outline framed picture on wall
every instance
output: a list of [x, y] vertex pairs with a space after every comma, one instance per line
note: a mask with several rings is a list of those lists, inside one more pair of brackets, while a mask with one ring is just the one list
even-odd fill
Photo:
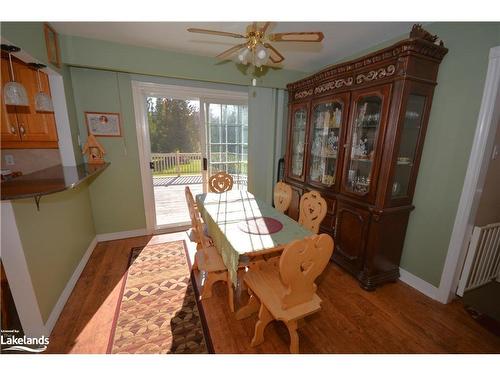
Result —
[[121, 137], [120, 114], [118, 113], [92, 112], [85, 112], [85, 117], [88, 130], [88, 133], [93, 135], [103, 137]]
[[49, 24], [45, 23], [44, 26], [45, 39], [47, 51], [48, 58], [49, 62], [59, 68], [60, 68], [60, 55], [58, 41], [58, 36], [56, 32]]

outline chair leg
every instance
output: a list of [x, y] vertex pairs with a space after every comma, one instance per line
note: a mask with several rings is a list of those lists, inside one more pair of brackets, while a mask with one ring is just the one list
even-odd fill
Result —
[[247, 288], [246, 284], [243, 280], [246, 273], [247, 272], [245, 268], [243, 267], [240, 268], [239, 267], [237, 272], [238, 278], [238, 283], [240, 290], [241, 291], [245, 291]]
[[204, 299], [212, 297], [212, 287], [215, 282], [220, 281], [226, 281], [227, 279], [227, 273], [225, 272], [221, 273], [209, 272], [206, 277], [206, 281], [203, 287], [203, 291], [200, 299]]
[[289, 331], [290, 337], [290, 353], [293, 354], [299, 354], [299, 337], [297, 331], [298, 325], [296, 320], [292, 321], [286, 322], [286, 325]]
[[234, 292], [233, 285], [231, 277], [230, 278], [228, 274], [227, 280], [228, 296], [228, 302], [230, 310], [230, 311], [234, 313], [235, 310], [234, 305]]
[[247, 288], [248, 292], [250, 296], [250, 297], [247, 304], [239, 309], [236, 313], [236, 320], [241, 320], [246, 318], [250, 316], [254, 313], [258, 311], [260, 306], [260, 302], [254, 295], [251, 289]]
[[255, 329], [254, 336], [251, 342], [252, 347], [256, 346], [260, 344], [264, 341], [264, 331], [266, 327], [273, 319], [272, 315], [264, 305], [265, 304], [261, 304], [259, 312], [259, 319], [255, 325]]
[[197, 258], [195, 255], [194, 260], [192, 266], [192, 270], [196, 271], [197, 269], [198, 271], [198, 265]]

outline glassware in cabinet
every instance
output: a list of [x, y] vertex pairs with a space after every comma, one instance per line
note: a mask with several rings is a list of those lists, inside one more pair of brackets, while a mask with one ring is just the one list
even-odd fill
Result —
[[302, 107], [294, 111], [292, 120], [291, 139], [291, 174], [294, 176], [300, 177], [303, 175], [306, 138], [307, 112], [307, 108]]
[[335, 183], [337, 168], [337, 163], [339, 152], [339, 143], [343, 111], [343, 104], [337, 101], [316, 104], [313, 109], [311, 131], [311, 160], [309, 164], [309, 181], [330, 187]]
[[351, 132], [350, 147], [350, 153], [348, 163], [346, 189], [352, 192], [363, 195], [368, 193], [372, 182], [372, 177], [373, 161], [375, 157], [378, 133], [382, 111], [382, 97], [375, 95], [360, 97], [356, 104], [356, 110]]

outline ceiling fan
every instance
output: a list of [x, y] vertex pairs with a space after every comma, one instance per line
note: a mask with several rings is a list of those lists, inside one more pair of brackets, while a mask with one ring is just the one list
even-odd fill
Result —
[[324, 37], [323, 32], [300, 32], [274, 33], [266, 34], [271, 22], [267, 22], [259, 26], [256, 21], [248, 26], [245, 34], [240, 34], [228, 32], [196, 28], [188, 28], [187, 31], [195, 33], [208, 34], [242, 39], [246, 39], [245, 42], [234, 46], [219, 54], [216, 57], [224, 60], [231, 59], [232, 55], [236, 53], [236, 62], [246, 65], [250, 63], [258, 67], [265, 65], [281, 63], [285, 58], [276, 48], [272, 46], [269, 42], [321, 42]]

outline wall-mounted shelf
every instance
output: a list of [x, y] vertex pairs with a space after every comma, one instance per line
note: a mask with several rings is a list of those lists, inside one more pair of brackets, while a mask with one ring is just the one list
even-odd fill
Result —
[[12, 200], [28, 198], [34, 198], [39, 211], [39, 203], [42, 196], [56, 193], [75, 188], [80, 184], [91, 177], [96, 175], [108, 167], [110, 163], [106, 163], [99, 165], [82, 164], [75, 166], [64, 166], [60, 165], [48, 168], [18, 177], [1, 183], [1, 200]]

